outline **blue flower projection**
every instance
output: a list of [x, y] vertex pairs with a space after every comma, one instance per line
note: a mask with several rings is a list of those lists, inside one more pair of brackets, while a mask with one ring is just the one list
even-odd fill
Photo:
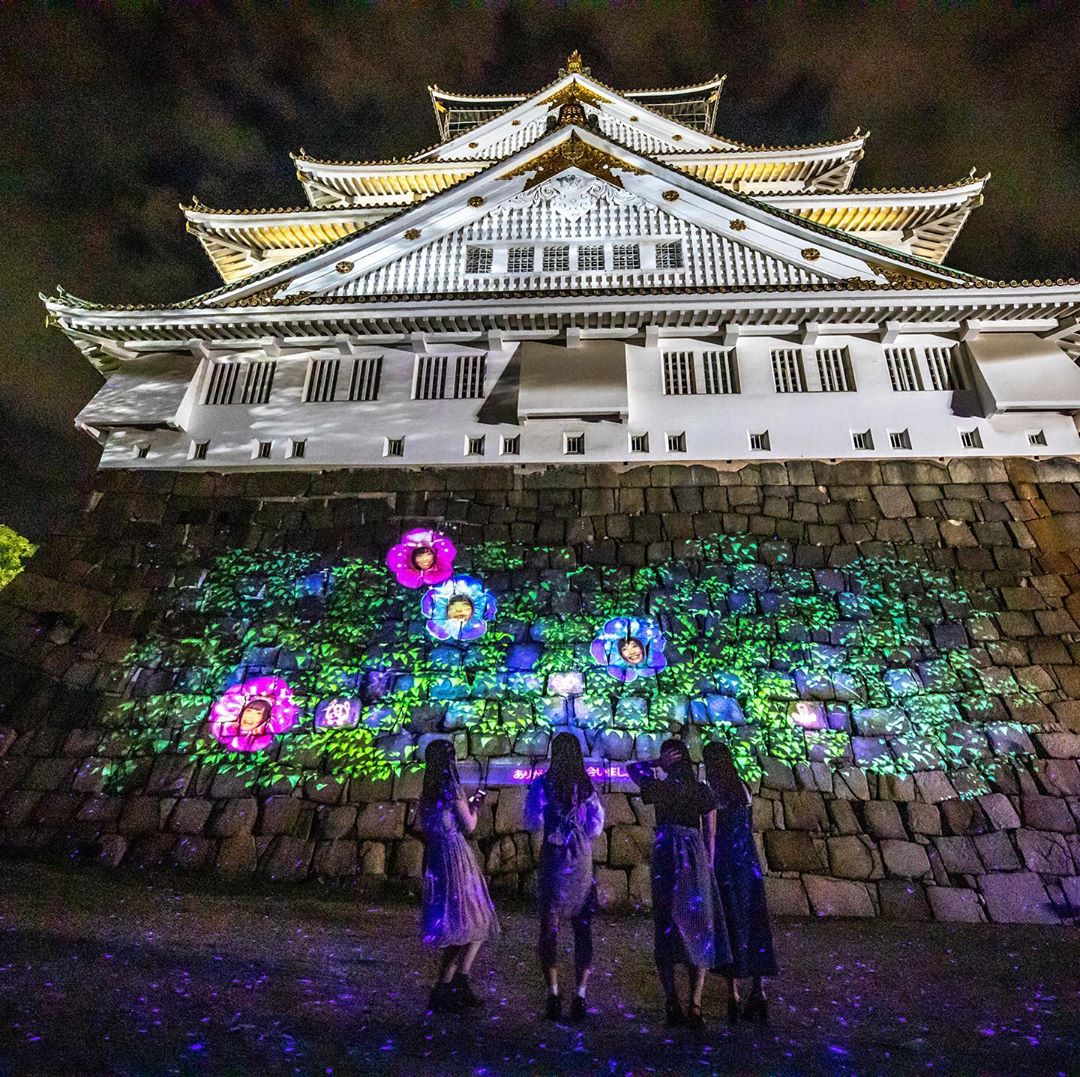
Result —
[[618, 681], [628, 683], [640, 677], [650, 677], [666, 667], [667, 661], [664, 652], [665, 641], [654, 619], [622, 616], [607, 621], [592, 643], [590, 652], [595, 661]]
[[428, 590], [421, 601], [421, 612], [427, 620], [427, 630], [432, 637], [440, 641], [455, 640], [464, 642], [479, 638], [486, 632], [488, 622], [495, 617], [496, 609], [495, 599], [485, 588], [482, 582], [472, 577], [461, 575], [452, 578]]

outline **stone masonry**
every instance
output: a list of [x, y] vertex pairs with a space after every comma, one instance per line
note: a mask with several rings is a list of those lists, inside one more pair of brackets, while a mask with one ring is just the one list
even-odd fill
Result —
[[[1080, 914], [1080, 464], [1071, 460], [954, 460], [943, 462], [867, 462], [617, 468], [586, 466], [516, 472], [510, 468], [207, 474], [101, 472], [86, 517], [48, 542], [0, 597], [0, 845], [10, 852], [80, 854], [136, 869], [201, 871], [236, 877], [257, 873], [282, 882], [314, 876], [377, 885], [417, 885], [422, 847], [410, 830], [420, 778], [328, 780], [254, 793], [238, 778], [200, 769], [176, 755], [132, 756], [128, 738], [100, 721], [101, 699], [123, 690], [125, 655], [168, 612], [169, 597], [225, 549], [305, 548], [331, 554], [373, 553], [416, 520], [446, 526], [464, 543], [492, 541], [571, 548], [578, 564], [640, 565], [687, 554], [689, 541], [719, 532], [762, 539], [763, 557], [782, 551], [795, 564], [824, 575], [867, 553], [925, 561], [984, 598], [993, 611], [970, 642], [983, 672], [1030, 687], [1040, 702], [1011, 717], [1033, 727], [1022, 739], [1026, 762], [1000, 771], [989, 793], [965, 799], [963, 777], [928, 768], [904, 778], [867, 772], [855, 757], [837, 770], [817, 761], [791, 767], [768, 758], [754, 796], [754, 824], [774, 913], [914, 919], [1062, 922]], [[648, 905], [652, 813], [636, 796], [606, 793], [607, 825], [593, 847], [604, 906]], [[496, 893], [528, 891], [537, 856], [536, 838], [521, 832], [522, 788], [494, 789], [483, 810], [476, 842]], [[106, 787], [104, 762], [127, 766], [122, 792]], [[872, 736], [872, 714], [855, 717], [856, 732]], [[1001, 751], [991, 730], [985, 750]]]

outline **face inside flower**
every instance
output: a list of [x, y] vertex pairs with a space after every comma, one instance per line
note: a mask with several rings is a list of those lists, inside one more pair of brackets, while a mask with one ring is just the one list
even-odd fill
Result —
[[427, 546], [418, 546], [411, 552], [411, 561], [414, 568], [421, 572], [429, 571], [436, 563], [436, 555], [433, 549]]
[[465, 622], [470, 620], [473, 615], [474, 607], [472, 602], [468, 597], [461, 595], [451, 598], [447, 605], [446, 616], [448, 620]]
[[646, 652], [644, 645], [634, 637], [620, 641], [618, 648], [620, 656], [630, 665], [635, 666], [640, 664], [645, 660]]
[[258, 736], [264, 734], [271, 715], [271, 704], [268, 700], [260, 698], [252, 698], [245, 703], [238, 720], [239, 734], [245, 736]]
[[334, 700], [326, 707], [325, 718], [326, 724], [331, 725], [344, 725], [348, 723], [351, 713], [350, 703], [346, 700]]

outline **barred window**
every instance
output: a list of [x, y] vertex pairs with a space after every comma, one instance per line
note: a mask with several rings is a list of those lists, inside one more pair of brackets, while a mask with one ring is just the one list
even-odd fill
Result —
[[960, 431], [961, 441], [964, 448], [982, 448], [983, 446], [980, 431], [977, 428], [966, 431]]
[[507, 270], [511, 273], [524, 273], [533, 271], [535, 262], [535, 249], [531, 246], [518, 246], [509, 248], [508, 253]]
[[334, 400], [340, 371], [341, 359], [337, 358], [312, 359], [309, 366], [307, 383], [304, 396], [304, 402], [311, 403], [329, 402]]
[[381, 380], [382, 356], [355, 360], [350, 379], [348, 395], [348, 400], [352, 402], [377, 400]]
[[500, 455], [520, 455], [520, 435], [502, 435], [500, 445]]
[[1039, 446], [1043, 447], [1047, 446], [1047, 441], [1045, 433], [1042, 429], [1038, 431], [1028, 433], [1028, 441], [1030, 446]]
[[754, 451], [770, 451], [770, 438], [768, 430], [757, 433], [749, 433], [750, 450]]
[[276, 368], [276, 361], [270, 360], [261, 360], [247, 364], [241, 398], [241, 402], [246, 405], [267, 403], [269, 399]]
[[906, 347], [885, 348], [885, 357], [892, 387], [894, 391], [921, 391], [923, 387], [922, 379], [917, 360], [915, 349]]
[[585, 451], [585, 433], [564, 434], [564, 455], [584, 455]]
[[547, 272], [568, 272], [570, 267], [569, 260], [569, 246], [564, 244], [559, 246], [547, 246], [543, 248], [543, 270]]
[[855, 387], [847, 349], [843, 348], [818, 349], [815, 354], [819, 377], [820, 388], [822, 392], [845, 392], [854, 391]]
[[962, 390], [967, 388], [960, 356], [959, 346], [930, 347], [924, 350], [933, 390]]
[[896, 449], [911, 449], [911, 441], [909, 431], [906, 429], [898, 431], [891, 431], [889, 436], [891, 448]]
[[474, 437], [466, 436], [465, 455], [470, 456], [483, 456], [485, 451], [485, 435]]
[[656, 269], [678, 269], [684, 266], [682, 241], [680, 240], [657, 243], [656, 248]]
[[257, 445], [254, 455], [256, 459], [271, 459], [272, 442], [268, 441], [259, 441]]
[[405, 437], [394, 438], [386, 437], [384, 440], [384, 448], [383, 455], [386, 457], [404, 457]]
[[234, 361], [219, 361], [212, 364], [211, 372], [204, 403], [208, 405], [223, 405], [232, 403], [241, 364]]
[[292, 439], [290, 447], [289, 456], [294, 459], [301, 459], [306, 457], [306, 439]]
[[696, 384], [693, 353], [686, 351], [664, 352], [663, 359], [664, 395], [693, 395], [696, 391]]
[[460, 355], [456, 357], [453, 397], [457, 399], [483, 398], [486, 361], [485, 355]]
[[469, 246], [466, 251], [465, 273], [486, 273], [491, 271], [493, 259], [493, 251], [491, 247]]
[[605, 269], [605, 256], [604, 245], [583, 245], [578, 248], [578, 271], [599, 271]]
[[871, 430], [867, 430], [862, 432], [852, 432], [852, 440], [853, 448], [857, 450], [873, 450], [874, 444]]
[[416, 357], [413, 398], [422, 400], [443, 399], [445, 395], [447, 357], [442, 355], [433, 355], [421, 354]]
[[635, 243], [630, 244], [613, 244], [613, 270], [626, 270], [639, 269], [641, 265], [639, 244]]
[[668, 433], [666, 437], [667, 451], [670, 453], [684, 453], [687, 451], [686, 446], [686, 436], [685, 432], [680, 432], [676, 433]]
[[797, 349], [779, 349], [773, 351], [771, 357], [775, 391], [781, 393], [806, 392], [806, 383], [801, 352]]
[[704, 352], [702, 356], [704, 375], [705, 393], [713, 395], [722, 394], [735, 394], [739, 392], [738, 372], [734, 349]]
[[649, 450], [649, 437], [648, 432], [639, 434], [632, 434], [629, 436], [630, 446], [631, 453], [647, 453]]
[[192, 442], [190, 453], [191, 460], [206, 460], [210, 441]]

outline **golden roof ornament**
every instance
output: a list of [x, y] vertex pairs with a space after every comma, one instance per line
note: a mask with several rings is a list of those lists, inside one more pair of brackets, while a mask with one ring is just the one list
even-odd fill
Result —
[[574, 49], [567, 59], [566, 66], [559, 73], [561, 77], [567, 74], [583, 74], [587, 75], [591, 74], [591, 69], [583, 65], [579, 50]]
[[623, 185], [616, 171], [633, 174], [643, 174], [642, 170], [585, 142], [573, 131], [569, 137], [538, 156], [504, 174], [501, 178], [510, 179], [532, 173], [523, 190], [528, 190], [573, 166], [621, 189]]

